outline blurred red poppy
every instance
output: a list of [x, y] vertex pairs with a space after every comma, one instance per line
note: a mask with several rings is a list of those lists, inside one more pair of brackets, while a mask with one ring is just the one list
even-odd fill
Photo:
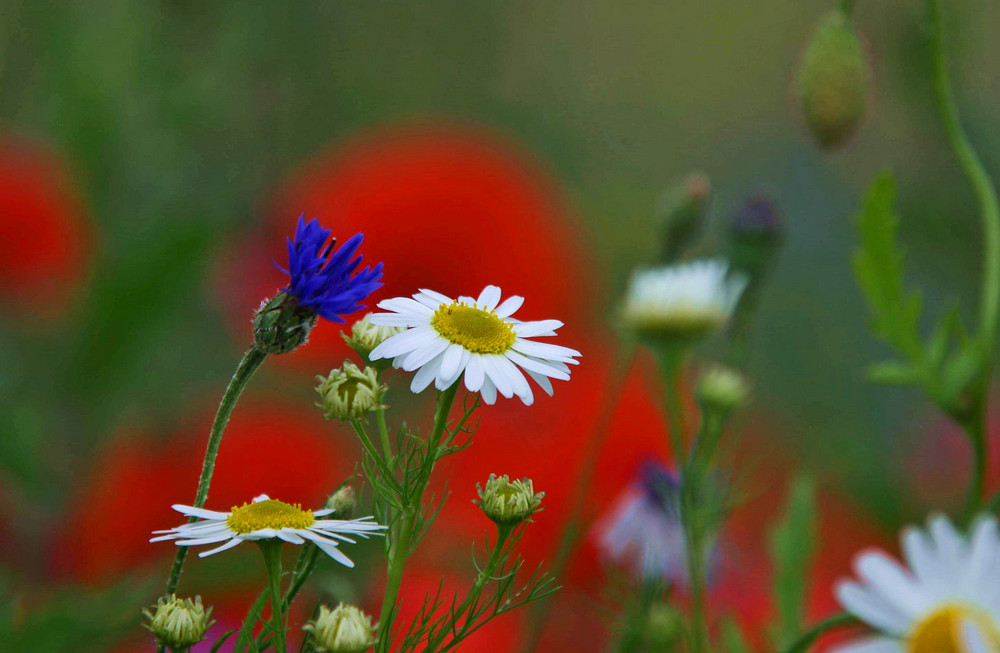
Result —
[[26, 305], [44, 314], [55, 313], [70, 297], [72, 292], [85, 276], [92, 242], [89, 225], [83, 217], [83, 206], [68, 176], [65, 165], [53, 153], [15, 137], [0, 134], [0, 242], [4, 243], [4, 256], [0, 258], [0, 296], [17, 300], [16, 305]]
[[[212, 415], [204, 416], [161, 443], [141, 434], [123, 433], [102, 454], [72, 509], [65, 537], [73, 546], [59, 547], [58, 567], [63, 567], [77, 579], [97, 582], [153, 559], [167, 559], [175, 553], [171, 545], [148, 543], [151, 531], [181, 524], [185, 519], [169, 507], [175, 503], [192, 503]], [[352, 472], [355, 455], [351, 438], [336, 431], [333, 423], [325, 424], [317, 412], [303, 411], [300, 406], [251, 399], [237, 409], [223, 439], [207, 504], [212, 508], [226, 510], [264, 493], [283, 500], [318, 507], [333, 489]]]
[[[567, 201], [543, 164], [508, 138], [482, 128], [442, 121], [386, 126], [356, 136], [304, 164], [277, 194], [259, 238], [231, 253], [220, 274], [222, 297], [231, 307], [240, 339], [248, 339], [250, 310], [284, 283], [282, 276], [269, 262], [285, 263], [285, 242], [300, 214], [317, 218], [342, 239], [361, 231], [367, 237], [361, 249], [367, 263], [385, 262], [385, 286], [368, 300], [369, 310], [382, 298], [410, 294], [423, 287], [454, 295], [478, 293], [486, 284], [499, 284], [505, 292], [526, 296], [524, 319], [557, 318], [567, 323], [561, 334], [571, 337], [584, 332], [589, 317], [599, 304], [600, 287], [584, 245], [586, 241]], [[313, 366], [318, 359], [330, 365], [348, 353], [339, 337], [341, 325], [319, 324], [309, 346], [281, 359]]]

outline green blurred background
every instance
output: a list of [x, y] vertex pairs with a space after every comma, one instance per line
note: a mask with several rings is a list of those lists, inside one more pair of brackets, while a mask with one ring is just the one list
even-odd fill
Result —
[[[859, 1], [855, 16], [871, 54], [874, 94], [868, 118], [856, 140], [836, 155], [824, 154], [811, 143], [796, 104], [792, 83], [796, 63], [815, 23], [832, 3], [810, 0], [616, 2], [215, 2], [114, 0], [77, 3], [0, 1], [0, 129], [54, 149], [72, 175], [93, 234], [86, 278], [72, 293], [70, 307], [60, 319], [36, 317], [9, 300], [0, 318], [0, 474], [6, 506], [5, 545], [21, 566], [41, 555], [24, 548], [48, 532], [105, 439], [139, 414], [145, 423], [171, 423], [196, 396], [218, 394], [239, 353], [208, 280], [225, 245], [258, 228], [273, 194], [298, 165], [354, 133], [404, 118], [443, 117], [487, 126], [532, 152], [553, 174], [568, 196], [610, 292], [600, 298], [609, 312], [633, 265], [655, 256], [653, 205], [666, 187], [691, 170], [703, 170], [713, 181], [712, 234], [740, 201], [762, 188], [776, 199], [787, 222], [789, 238], [762, 306], [749, 366], [755, 381], [758, 411], [768, 415], [780, 446], [894, 526], [925, 512], [910, 467], [938, 417], [914, 391], [876, 387], [864, 381], [864, 368], [887, 353], [866, 330], [865, 309], [850, 272], [854, 214], [867, 184], [883, 168], [896, 172], [910, 280], [925, 290], [929, 316], [956, 302], [974, 316], [980, 255], [977, 208], [935, 121], [919, 2]], [[996, 170], [1000, 44], [991, 36], [1000, 20], [1000, 5], [970, 0], [947, 8], [956, 86], [967, 126], [989, 169]]]

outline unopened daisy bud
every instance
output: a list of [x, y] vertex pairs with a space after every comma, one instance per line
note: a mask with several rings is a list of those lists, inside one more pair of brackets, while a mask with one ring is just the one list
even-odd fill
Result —
[[533, 492], [533, 481], [529, 479], [510, 481], [508, 475], [499, 476], [491, 474], [484, 488], [477, 484], [479, 499], [474, 501], [493, 522], [500, 526], [510, 527], [529, 519], [539, 508], [544, 492], [538, 493]]
[[[389, 338], [405, 331], [405, 327], [384, 326], [372, 324], [370, 319], [373, 313], [367, 313], [364, 317], [353, 324], [350, 338], [345, 334], [341, 334], [347, 344], [356, 351], [363, 361], [370, 362], [369, 355], [376, 347]], [[372, 364], [378, 369], [386, 369], [391, 366], [391, 361], [380, 359]]]
[[142, 625], [154, 634], [158, 642], [175, 651], [185, 651], [202, 640], [207, 630], [214, 622], [210, 620], [212, 608], [204, 609], [200, 596], [193, 599], [180, 599], [173, 595], [160, 597], [155, 606], [142, 611], [150, 623]]
[[832, 149], [844, 144], [857, 130], [865, 115], [868, 91], [868, 67], [864, 50], [857, 32], [847, 16], [839, 11], [832, 11], [822, 19], [804, 54], [798, 75], [800, 100], [808, 125], [813, 135], [822, 147]]
[[253, 321], [253, 325], [256, 347], [270, 354], [282, 354], [291, 352], [306, 342], [309, 334], [317, 321], [317, 314], [300, 306], [295, 297], [281, 291], [273, 298], [265, 302], [258, 308]]
[[733, 369], [720, 365], [716, 365], [702, 372], [697, 382], [697, 394], [698, 400], [705, 410], [710, 410], [725, 414], [742, 406], [748, 401], [750, 389], [749, 384], [743, 374]]
[[342, 367], [332, 370], [327, 377], [318, 376], [317, 380], [321, 383], [315, 388], [322, 398], [319, 406], [327, 411], [326, 418], [344, 421], [361, 418], [374, 410], [378, 407], [383, 389], [378, 381], [376, 369], [368, 367], [363, 370], [350, 361], [345, 361]]
[[303, 629], [312, 633], [317, 651], [329, 653], [361, 653], [375, 644], [375, 633], [371, 618], [355, 606], [341, 603], [333, 610], [321, 605], [319, 616], [306, 624]]
[[708, 203], [711, 188], [709, 179], [704, 174], [696, 172], [689, 175], [668, 190], [657, 203], [655, 214], [663, 229], [663, 245], [661, 262], [668, 263], [675, 261], [686, 247], [690, 245], [700, 232]]
[[353, 487], [349, 485], [345, 485], [330, 496], [325, 505], [325, 508], [335, 511], [330, 515], [336, 519], [350, 519], [353, 515], [357, 505], [355, 494]]

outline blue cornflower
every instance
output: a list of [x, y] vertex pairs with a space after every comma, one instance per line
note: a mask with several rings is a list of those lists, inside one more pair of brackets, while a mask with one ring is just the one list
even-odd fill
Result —
[[363, 234], [357, 233], [336, 249], [336, 239], [330, 239], [331, 231], [323, 228], [315, 218], [306, 222], [304, 216], [300, 216], [294, 238], [288, 238], [288, 269], [277, 267], [290, 276], [290, 283], [282, 291], [295, 298], [299, 307], [312, 312], [329, 321], [344, 323], [343, 316], [365, 307], [360, 303], [381, 286], [382, 263], [356, 271], [362, 260], [362, 255], [352, 258], [363, 240]]

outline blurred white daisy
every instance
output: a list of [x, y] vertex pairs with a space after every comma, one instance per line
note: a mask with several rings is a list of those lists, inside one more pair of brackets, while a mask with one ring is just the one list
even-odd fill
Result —
[[312, 511], [302, 509], [300, 504], [289, 504], [260, 494], [251, 503], [233, 507], [230, 512], [219, 512], [179, 504], [171, 506], [178, 512], [202, 520], [174, 528], [155, 532], [151, 542], [173, 540], [180, 546], [223, 544], [213, 549], [199, 553], [199, 557], [205, 557], [234, 547], [243, 542], [276, 538], [292, 544], [304, 544], [307, 540], [316, 544], [324, 553], [347, 567], [353, 567], [354, 563], [338, 548], [340, 542], [356, 543], [348, 535], [366, 538], [370, 535], [382, 535], [386, 527], [374, 522], [371, 517], [350, 520], [316, 519], [332, 513], [333, 509]]
[[929, 519], [927, 529], [909, 528], [902, 533], [902, 546], [908, 568], [882, 552], [867, 552], [856, 557], [855, 568], [860, 581], [842, 581], [836, 588], [837, 599], [847, 611], [881, 633], [834, 648], [837, 653], [995, 653], [1000, 651], [1000, 532], [995, 518], [983, 516], [973, 526], [969, 537], [960, 534], [946, 517], [936, 514]]
[[716, 258], [669, 266], [635, 270], [630, 280], [622, 316], [626, 325], [642, 336], [659, 337], [698, 337], [722, 328], [728, 321], [746, 285], [746, 279], [741, 275], [730, 275], [727, 263]]
[[410, 298], [395, 298], [381, 301], [377, 306], [391, 312], [374, 314], [370, 323], [377, 325], [403, 327], [407, 330], [384, 341], [371, 352], [370, 360], [392, 359], [394, 367], [415, 372], [410, 389], [417, 394], [433, 383], [438, 390], [446, 390], [464, 374], [465, 387], [471, 392], [480, 392], [486, 404], [494, 404], [498, 393], [508, 398], [517, 395], [527, 406], [533, 402], [533, 393], [523, 373], [528, 375], [550, 396], [553, 390], [550, 378], [568, 380], [570, 376], [568, 364], [578, 364], [579, 351], [552, 344], [537, 342], [530, 338], [554, 336], [563, 323], [555, 319], [523, 322], [511, 317], [525, 300], [519, 296], [511, 296], [501, 303], [501, 288], [488, 285], [476, 299], [461, 296], [456, 300], [425, 288]]

